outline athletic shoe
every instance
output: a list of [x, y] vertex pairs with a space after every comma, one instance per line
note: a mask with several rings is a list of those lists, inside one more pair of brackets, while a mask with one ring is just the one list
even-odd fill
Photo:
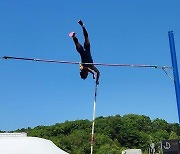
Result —
[[69, 37], [75, 37], [75, 32], [71, 32], [70, 34], [69, 32]]
[[83, 22], [80, 20], [77, 22], [82, 26], [84, 26]]

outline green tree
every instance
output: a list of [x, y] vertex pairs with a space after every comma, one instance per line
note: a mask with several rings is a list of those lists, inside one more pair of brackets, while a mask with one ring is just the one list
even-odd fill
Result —
[[173, 131], [172, 130], [169, 136], [170, 141], [172, 139], [180, 139], [180, 136], [179, 136]]
[[[112, 154], [116, 154], [121, 153], [122, 150], [130, 148], [140, 148], [146, 154], [150, 143], [155, 143], [158, 150], [160, 149], [160, 142], [165, 139], [180, 139], [180, 129], [179, 124], [173, 124], [169, 123], [162, 119], [156, 119], [152, 121], [148, 116], [132, 114], [128, 114], [121, 117], [120, 115], [104, 117], [97, 117], [95, 120], [95, 134], [94, 153], [103, 154], [109, 153]], [[54, 142], [57, 146], [66, 151], [72, 154], [83, 154], [90, 153], [91, 132], [92, 122], [88, 120], [76, 120], [74, 121], [66, 121], [63, 123], [57, 123], [51, 126], [38, 126], [34, 128], [24, 128], [16, 130], [16, 132], [28, 132], [28, 136], [33, 136], [48, 139]]]

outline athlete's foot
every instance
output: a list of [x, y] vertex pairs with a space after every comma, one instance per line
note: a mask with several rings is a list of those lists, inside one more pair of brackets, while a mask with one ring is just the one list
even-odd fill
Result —
[[84, 26], [83, 22], [80, 20], [77, 22], [82, 26]]
[[69, 32], [69, 37], [73, 37], [71, 38], [75, 37], [75, 32], [71, 32], [70, 34]]

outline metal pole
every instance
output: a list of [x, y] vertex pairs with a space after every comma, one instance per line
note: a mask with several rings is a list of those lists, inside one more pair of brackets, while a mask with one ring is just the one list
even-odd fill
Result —
[[176, 95], [177, 105], [178, 111], [179, 123], [180, 125], [180, 90], [179, 77], [178, 68], [176, 54], [175, 46], [174, 37], [173, 31], [170, 31], [168, 32], [169, 40], [171, 55], [172, 65], [173, 67], [174, 81]]
[[94, 132], [95, 118], [96, 107], [96, 103], [97, 89], [97, 84], [95, 85], [95, 89], [94, 102], [93, 115], [92, 127], [92, 131], [91, 140], [91, 153], [89, 154], [93, 154], [94, 138]]

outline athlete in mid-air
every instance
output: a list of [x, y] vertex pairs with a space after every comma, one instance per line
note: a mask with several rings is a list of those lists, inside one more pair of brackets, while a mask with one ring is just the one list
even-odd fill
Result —
[[[90, 44], [87, 31], [82, 21], [80, 19], [78, 22], [82, 28], [84, 37], [85, 39], [84, 46], [81, 45], [78, 40], [76, 36], [75, 37], [75, 32], [72, 32], [68, 35], [71, 37], [72, 37], [76, 47], [76, 49], [80, 55], [81, 57], [81, 63], [83, 64], [80, 64], [80, 75], [82, 79], [86, 79], [88, 75], [89, 72], [92, 73], [93, 77], [93, 79], [96, 79], [96, 84], [99, 84], [99, 79], [100, 73], [98, 69], [93, 65], [93, 61], [90, 50]], [[90, 63], [91, 64], [86, 64], [86, 63]]]

